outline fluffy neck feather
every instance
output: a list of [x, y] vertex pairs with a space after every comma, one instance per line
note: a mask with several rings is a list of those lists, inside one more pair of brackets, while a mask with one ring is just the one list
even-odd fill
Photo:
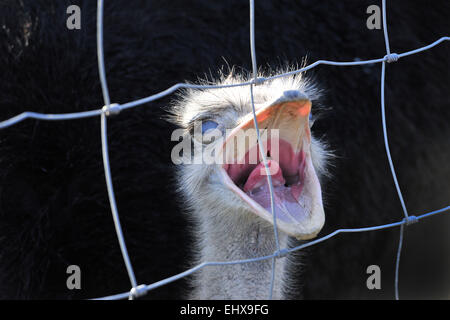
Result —
[[[210, 261], [224, 261], [239, 260], [269, 255], [277, 249], [274, 238], [273, 227], [263, 221], [258, 221], [257, 217], [250, 213], [224, 212], [217, 215], [211, 215], [211, 213], [202, 212], [202, 209], [196, 209], [195, 215], [198, 219], [197, 242], [198, 262]], [[191, 299], [268, 299], [272, 268], [272, 259], [264, 261], [233, 265], [219, 266], [208, 266], [199, 271], [194, 278], [195, 289], [191, 295]], [[286, 258], [277, 259], [276, 266], [273, 296], [274, 300], [283, 298], [282, 288], [283, 284], [283, 274], [285, 270]], [[279, 234], [281, 248], [286, 247], [288, 238], [285, 234]]]

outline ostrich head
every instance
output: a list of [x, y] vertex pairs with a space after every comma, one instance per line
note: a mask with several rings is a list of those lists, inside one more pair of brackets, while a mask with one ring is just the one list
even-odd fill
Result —
[[[241, 86], [217, 89], [188, 89], [180, 94], [172, 109], [176, 123], [183, 128], [185, 140], [189, 142], [183, 150], [183, 165], [179, 167], [179, 186], [188, 203], [193, 209], [202, 208], [199, 218], [205, 223], [220, 223], [232, 221], [258, 221], [262, 226], [271, 227], [273, 222], [271, 211], [271, 200], [266, 171], [260, 153], [254, 124], [250, 90], [249, 86]], [[312, 118], [311, 111], [312, 103], [318, 99], [318, 90], [300, 74], [268, 81], [254, 87], [253, 93], [258, 125], [261, 135], [261, 142], [265, 151], [274, 189], [274, 206], [278, 230], [286, 234], [301, 240], [309, 239], [316, 236], [323, 226], [325, 220], [320, 185], [318, 177], [325, 172], [324, 165], [326, 161], [327, 153], [322, 143], [311, 135]], [[247, 81], [248, 77], [232, 73], [227, 76], [223, 76], [213, 84], [235, 84]], [[180, 149], [174, 148], [172, 155], [178, 156]]]

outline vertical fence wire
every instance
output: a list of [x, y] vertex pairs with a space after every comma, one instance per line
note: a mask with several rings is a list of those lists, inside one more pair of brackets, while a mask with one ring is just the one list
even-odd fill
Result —
[[404, 201], [401, 190], [400, 189], [395, 170], [390, 151], [388, 140], [386, 121], [385, 110], [385, 72], [386, 62], [391, 62], [391, 59], [395, 59], [394, 61], [398, 60], [398, 56], [396, 53], [394, 57], [391, 56], [387, 29], [386, 14], [386, 2], [387, 1], [383, 0], [382, 5], [383, 9], [383, 22], [384, 34], [387, 56], [386, 54], [387, 60], [382, 62], [381, 83], [381, 102], [382, 122], [384, 142], [387, 156], [391, 172], [398, 195], [404, 214], [405, 218], [408, 218], [408, 213]]
[[[97, 46], [98, 66], [100, 79], [104, 101], [105, 104], [104, 111], [101, 115], [101, 131], [102, 153], [107, 190], [116, 232], [122, 254], [130, 280], [132, 288], [137, 287], [136, 277], [129, 257], [123, 234], [115, 198], [113, 185], [111, 175], [108, 150], [107, 125], [107, 116], [110, 105], [110, 99], [107, 84], [104, 63], [103, 36], [103, 0], [98, 0], [97, 15]], [[129, 298], [133, 298], [131, 294]]]
[[[396, 61], [398, 58], [397, 54], [392, 55], [390, 49], [389, 37], [387, 27], [386, 0], [382, 0], [383, 32], [384, 36], [387, 60], [382, 62], [381, 81], [381, 104], [382, 122], [384, 142], [387, 156], [391, 172], [396, 190], [404, 213], [405, 219], [409, 218], [407, 210], [401, 190], [399, 185], [391, 155], [388, 140], [386, 120], [385, 109], [385, 94], [386, 62]], [[400, 235], [396, 259], [395, 277], [394, 284], [395, 296], [396, 300], [399, 300], [398, 277], [399, 279], [399, 268], [404, 232], [404, 225], [401, 225], [400, 230]]]
[[395, 293], [395, 299], [399, 301], [399, 288], [398, 284], [399, 280], [399, 270], [401, 254], [403, 241], [404, 233], [404, 225], [403, 223], [400, 227], [400, 232], [399, 241], [396, 259], [395, 270], [395, 281], [394, 285]]
[[[255, 25], [254, 10], [255, 12], [254, 0], [249, 0], [250, 10], [250, 50], [252, 63], [253, 77], [254, 82], [250, 86], [250, 94], [254, 125], [256, 130], [258, 143], [265, 170], [267, 177], [267, 181], [269, 188], [271, 208], [271, 212], [273, 220], [273, 226], [276, 248], [278, 253], [280, 250], [279, 238], [275, 210], [275, 206], [273, 184], [270, 170], [268, 166], [265, 149], [261, 140], [259, 126], [257, 120], [254, 102], [254, 86], [258, 81], [258, 74], [256, 58], [255, 39]], [[269, 292], [269, 299], [271, 300], [273, 296], [273, 290], [275, 277], [276, 261], [276, 257], [272, 257], [271, 278]]]

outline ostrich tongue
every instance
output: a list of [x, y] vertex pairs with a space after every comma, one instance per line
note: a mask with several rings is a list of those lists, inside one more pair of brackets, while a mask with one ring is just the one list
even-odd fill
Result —
[[[300, 197], [303, 187], [302, 181], [304, 176], [305, 162], [303, 161], [298, 168], [298, 175], [294, 176], [288, 176], [284, 178], [282, 169], [276, 161], [272, 160], [268, 160], [267, 162], [271, 175], [274, 194], [274, 207], [276, 217], [286, 222], [297, 223], [304, 213], [305, 201], [304, 197]], [[261, 161], [250, 174], [243, 188], [244, 192], [253, 200], [269, 212], [271, 212], [271, 204], [270, 189], [264, 164]]]

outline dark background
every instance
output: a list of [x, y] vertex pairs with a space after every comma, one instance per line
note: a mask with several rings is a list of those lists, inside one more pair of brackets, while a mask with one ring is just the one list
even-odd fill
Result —
[[[116, 237], [107, 197], [101, 154], [99, 118], [60, 122], [28, 120], [0, 132], [0, 299], [92, 298], [128, 291], [130, 286]], [[112, 0], [105, 3], [104, 36], [106, 73], [112, 102], [123, 103], [161, 91], [178, 82], [193, 81], [229, 65], [251, 70], [249, 46], [249, 1], [128, 1]], [[59, 113], [96, 109], [103, 105], [97, 67], [95, 27], [96, 1], [23, 1], [0, 1], [0, 120], [6, 119], [24, 111]], [[138, 282], [149, 284], [189, 268], [192, 242], [187, 219], [173, 187], [173, 169], [170, 159], [170, 135], [174, 127], [163, 119], [171, 96], [124, 112], [109, 120], [109, 140], [112, 174], [122, 226]], [[321, 104], [328, 109], [312, 128], [316, 135], [325, 137], [336, 156], [330, 169], [333, 175], [323, 185], [327, 222], [319, 237], [340, 228], [372, 226], [401, 220], [403, 215], [389, 170], [382, 138], [380, 106], [380, 82], [381, 64], [352, 67], [320, 66], [306, 73], [325, 91]], [[419, 214], [450, 205], [450, 171], [449, 44], [444, 43], [435, 48], [387, 65], [386, 96], [388, 130], [392, 155], [409, 214]], [[368, 30], [366, 8], [381, 1], [261, 1], [256, 1], [256, 45], [258, 65], [264, 70], [300, 64], [306, 55], [309, 63], [322, 59], [346, 61], [384, 57], [385, 49], [382, 30]], [[293, 298], [321, 299], [348, 298], [393, 299], [395, 256], [400, 231], [396, 228], [382, 231], [341, 235], [305, 250], [303, 270], [297, 279], [303, 290], [291, 293]], [[450, 293], [450, 215], [445, 214], [427, 219], [407, 228], [400, 270], [400, 297], [405, 298], [448, 298]], [[399, 53], [426, 45], [449, 33], [450, 2], [446, 1], [397, 1], [386, 1], [391, 51]], [[182, 280], [150, 292], [146, 297], [155, 299], [182, 298], [189, 287], [187, 281]], [[82, 290], [70, 291], [66, 287], [66, 267], [72, 264], [80, 265], [82, 272]], [[380, 265], [382, 273], [382, 289], [369, 291], [366, 287], [366, 267], [373, 264]], [[68, 30], [66, 9], [69, 4], [80, 5], [82, 19], [81, 30]]]

